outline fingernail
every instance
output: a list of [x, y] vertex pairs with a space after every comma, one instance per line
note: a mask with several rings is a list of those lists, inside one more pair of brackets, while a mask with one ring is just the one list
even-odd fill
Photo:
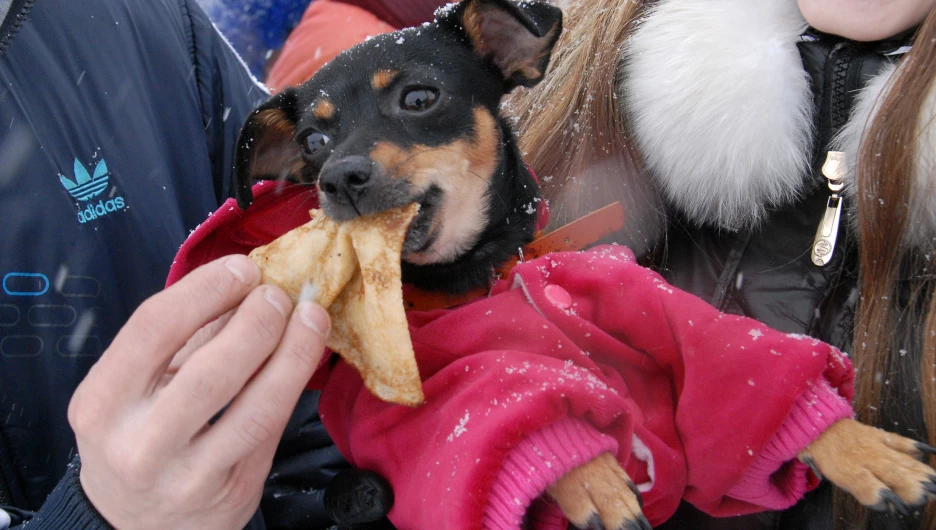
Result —
[[918, 450], [925, 455], [936, 454], [936, 447], [920, 442], [916, 444]]
[[806, 456], [801, 459], [801, 461], [808, 466], [819, 480], [823, 480], [823, 476], [817, 465], [815, 463], [814, 459], [810, 456]]
[[644, 502], [638, 488], [636, 486], [633, 481], [628, 481], [627, 484], [629, 488], [634, 495], [637, 499], [639, 504], [640, 509], [643, 510], [644, 508]]
[[589, 530], [605, 530], [603, 523], [599, 515], [596, 514], [591, 516], [591, 517], [588, 521], [588, 525], [586, 528]]
[[320, 306], [309, 301], [301, 301], [297, 308], [298, 314], [301, 322], [321, 336], [326, 337], [330, 328], [330, 319], [326, 311]]
[[271, 287], [265, 288], [264, 296], [265, 300], [277, 310], [282, 316], [287, 317], [287, 312], [282, 302], [282, 297], [277, 291], [277, 290]]
[[256, 267], [250, 259], [244, 256], [238, 255], [229, 257], [225, 262], [225, 265], [237, 279], [246, 284], [252, 282], [255, 275]]

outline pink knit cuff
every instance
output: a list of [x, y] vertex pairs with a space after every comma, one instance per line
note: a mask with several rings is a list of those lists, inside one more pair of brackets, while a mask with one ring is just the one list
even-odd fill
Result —
[[[575, 418], [566, 418], [536, 431], [516, 446], [505, 459], [491, 489], [483, 520], [483, 530], [515, 530], [519, 528], [529, 507], [552, 484], [567, 472], [605, 452], [616, 454], [619, 446], [615, 439], [601, 433], [585, 421]], [[554, 510], [537, 510], [539, 522], [535, 527], [539, 529], [562, 528], [563, 518], [555, 516]]]
[[807, 492], [816, 486], [817, 482], [809, 473], [808, 467], [796, 458], [799, 452], [807, 446], [837, 420], [853, 417], [853, 410], [848, 402], [823, 377], [795, 401], [789, 414], [772, 439], [768, 442], [737, 484], [728, 492], [727, 496], [773, 510], [782, 510], [794, 505]]

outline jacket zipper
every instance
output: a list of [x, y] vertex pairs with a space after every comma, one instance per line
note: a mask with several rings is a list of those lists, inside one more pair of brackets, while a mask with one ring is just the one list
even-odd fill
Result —
[[[812, 262], [817, 266], [822, 267], [828, 264], [833, 257], [839, 231], [843, 199], [840, 193], [843, 187], [842, 181], [847, 173], [847, 163], [844, 152], [828, 151], [821, 171], [831, 192], [823, 215], [818, 226], [811, 253]], [[847, 121], [849, 112], [847, 99], [849, 71], [853, 56], [854, 49], [846, 43], [840, 43], [832, 48], [828, 61], [831, 66], [828, 70], [824, 85], [828, 95], [826, 103], [829, 114], [821, 123], [819, 140], [823, 146], [829, 146], [833, 137]]]
[[821, 267], [829, 263], [835, 248], [840, 222], [843, 200], [840, 194], [843, 187], [843, 180], [847, 172], [847, 165], [845, 153], [837, 151], [829, 151], [825, 162], [822, 167], [822, 172], [827, 180], [831, 194], [827, 201], [826, 209], [816, 234], [811, 256], [814, 264]]
[[[14, 9], [17, 8], [17, 2], [13, 2], [7, 15], [7, 20], [12, 21], [9, 25], [5, 23], [0, 25], [4, 28], [9, 28], [5, 35], [0, 35], [0, 55], [4, 52], [25, 22], [28, 15], [36, 0], [24, 0], [14, 15]], [[5, 20], [0, 20], [0, 22], [5, 22]]]

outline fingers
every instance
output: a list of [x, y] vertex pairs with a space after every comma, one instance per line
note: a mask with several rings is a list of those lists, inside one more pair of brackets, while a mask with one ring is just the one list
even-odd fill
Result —
[[117, 391], [147, 393], [162, 375], [171, 359], [202, 326], [238, 305], [260, 281], [259, 268], [246, 256], [232, 255], [207, 264], [197, 269], [172, 286], [148, 299], [134, 313], [115, 338], [111, 345], [95, 365], [88, 377], [98, 380]]
[[235, 309], [225, 313], [216, 319], [210, 322], [197, 331], [187, 343], [175, 355], [167, 368], [167, 372], [174, 375], [178, 370], [191, 356], [196, 351], [217, 336], [235, 314]]
[[221, 332], [195, 352], [166, 386], [157, 394], [151, 422], [153, 430], [158, 430], [161, 438], [186, 445], [195, 434], [204, 429], [209, 420], [241, 392], [247, 382], [274, 351], [283, 337], [292, 303], [283, 290], [264, 284], [250, 293]]
[[301, 302], [293, 314], [282, 340], [263, 368], [250, 382], [217, 422], [196, 440], [195, 458], [215, 467], [231, 466], [252, 453], [263, 450], [269, 451], [270, 458], [303, 389], [318, 366], [323, 354], [330, 323], [327, 313], [319, 306], [310, 302]]

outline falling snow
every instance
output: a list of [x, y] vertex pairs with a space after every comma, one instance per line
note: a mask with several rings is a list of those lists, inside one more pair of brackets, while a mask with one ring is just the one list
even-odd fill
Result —
[[75, 326], [73, 335], [68, 340], [67, 348], [72, 355], [78, 354], [83, 348], [89, 334], [94, 324], [96, 317], [94, 310], [87, 310], [81, 314]]

